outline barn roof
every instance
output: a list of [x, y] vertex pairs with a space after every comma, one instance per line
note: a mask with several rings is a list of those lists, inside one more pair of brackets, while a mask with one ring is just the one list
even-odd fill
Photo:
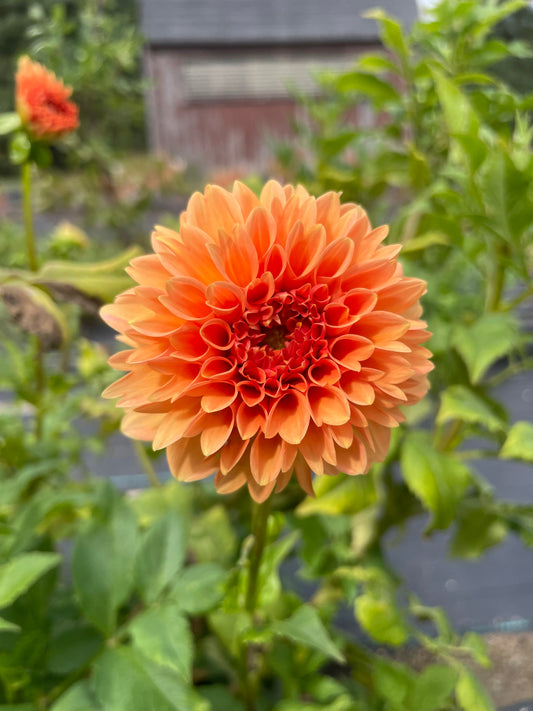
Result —
[[360, 17], [364, 11], [378, 6], [398, 18], [406, 25], [410, 25], [417, 16], [416, 0], [141, 0], [142, 16], [142, 31], [151, 45], [202, 46], [274, 45], [281, 46], [300, 44], [329, 44], [357, 42], [369, 42], [378, 38], [376, 22]]

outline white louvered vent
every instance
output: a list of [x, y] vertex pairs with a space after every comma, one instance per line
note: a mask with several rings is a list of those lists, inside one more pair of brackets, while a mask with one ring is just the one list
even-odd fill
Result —
[[211, 60], [198, 60], [188, 62], [183, 68], [187, 99], [193, 101], [247, 98], [248, 99], [285, 98], [292, 96], [295, 90], [307, 95], [317, 93], [317, 85], [313, 78], [314, 74], [320, 71], [340, 72], [352, 67], [355, 59], [344, 56], [329, 58], [285, 58], [237, 59], [217, 61]]

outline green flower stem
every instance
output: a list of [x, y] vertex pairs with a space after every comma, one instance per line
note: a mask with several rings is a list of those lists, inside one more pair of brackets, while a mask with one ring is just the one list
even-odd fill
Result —
[[[257, 607], [259, 574], [267, 535], [267, 525], [271, 507], [272, 495], [266, 501], [260, 504], [255, 504], [252, 516], [252, 545], [249, 556], [249, 564], [245, 603], [245, 609], [252, 617]], [[257, 665], [256, 660], [252, 659], [252, 650], [249, 644], [243, 642], [239, 654], [239, 673], [241, 689], [246, 711], [256, 711], [256, 691], [259, 679], [257, 674], [253, 674], [254, 669]]]
[[157, 475], [150, 459], [142, 443], [136, 440], [132, 440], [133, 445], [136, 455], [149, 482], [152, 487], [161, 487], [162, 485]]
[[258, 589], [258, 578], [263, 554], [266, 541], [266, 535], [268, 518], [270, 513], [272, 495], [266, 501], [260, 504], [255, 504], [252, 520], [252, 527], [253, 543], [250, 555], [249, 573], [246, 594], [245, 608], [248, 613], [253, 614], [256, 608]]
[[28, 262], [29, 269], [37, 272], [38, 266], [36, 254], [31, 201], [31, 162], [25, 161], [22, 165], [21, 171], [22, 183], [23, 212]]
[[[23, 214], [28, 264], [30, 271], [37, 271], [38, 265], [36, 254], [31, 199], [31, 165], [30, 161], [25, 161], [21, 167], [22, 196], [23, 202]], [[41, 340], [36, 335], [35, 374], [35, 384], [37, 393], [37, 397], [35, 417], [35, 433], [38, 440], [42, 438], [43, 404], [43, 398], [46, 380], [44, 366], [44, 357]]]

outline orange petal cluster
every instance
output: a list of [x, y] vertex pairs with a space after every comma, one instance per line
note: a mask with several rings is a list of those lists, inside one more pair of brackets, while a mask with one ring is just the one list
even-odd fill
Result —
[[19, 61], [15, 79], [16, 83], [15, 96], [17, 111], [25, 128], [32, 137], [39, 140], [51, 141], [77, 128], [79, 124], [78, 117], [78, 108], [69, 98], [72, 92], [71, 88], [66, 86], [41, 64], [33, 61], [28, 56], [22, 56]]
[[425, 282], [404, 276], [397, 260], [399, 245], [382, 246], [388, 227], [371, 228], [366, 212], [359, 205], [341, 204], [338, 194], [330, 192], [316, 199], [302, 187], [284, 186], [270, 180], [258, 197], [242, 183], [236, 182], [231, 193], [215, 185], [193, 195], [180, 221], [180, 233], [158, 226], [151, 237], [155, 254], [134, 258], [128, 271], [138, 285], [118, 296], [114, 304], [102, 308], [102, 316], [129, 348], [111, 357], [110, 364], [128, 373], [104, 392], [126, 410], [121, 429], [130, 437], [152, 441], [154, 449], [166, 449], [171, 473], [180, 480], [192, 481], [213, 475], [218, 492], [228, 493], [246, 485], [256, 502], [285, 487], [294, 474], [303, 490], [312, 495], [312, 474], [365, 474], [373, 461], [382, 461], [388, 451], [390, 430], [404, 419], [400, 406], [415, 403], [427, 392], [431, 353], [421, 345], [430, 337], [421, 318], [420, 296], [425, 292]]

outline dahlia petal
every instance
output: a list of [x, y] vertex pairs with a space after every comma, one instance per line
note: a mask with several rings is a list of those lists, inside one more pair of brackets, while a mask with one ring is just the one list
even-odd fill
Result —
[[244, 220], [247, 220], [252, 211], [259, 206], [259, 199], [249, 187], [240, 181], [235, 181], [232, 192], [234, 196], [241, 208], [241, 210]]
[[404, 277], [399, 279], [393, 283], [382, 287], [377, 292], [377, 308], [381, 311], [387, 311], [402, 314], [415, 303], [426, 291], [426, 283], [420, 279]]
[[102, 394], [104, 398], [113, 399], [111, 398], [122, 397], [119, 402], [121, 407], [135, 407], [147, 401], [153, 391], [160, 387], [168, 380], [168, 376], [156, 372], [147, 367], [142, 367], [142, 369], [136, 370], [124, 376], [106, 388]]
[[250, 452], [250, 466], [252, 477], [261, 487], [274, 481], [281, 471], [282, 459], [282, 439], [278, 436], [267, 439], [262, 433], [258, 433], [253, 440]]
[[249, 407], [254, 407], [263, 401], [265, 397], [265, 390], [263, 385], [258, 382], [248, 381], [242, 381], [237, 384], [237, 388], [240, 395], [242, 397], [243, 403]]
[[320, 426], [324, 424], [335, 425], [341, 425], [348, 421], [350, 416], [350, 412], [348, 402], [345, 395], [337, 388], [331, 388], [311, 386], [307, 392], [307, 396], [312, 418], [316, 425]]
[[342, 448], [348, 448], [352, 443], [354, 436], [354, 428], [350, 421], [344, 424], [345, 425], [331, 426], [329, 428], [333, 441]]
[[261, 405], [257, 404], [253, 406], [249, 406], [244, 402], [239, 405], [237, 412], [236, 419], [237, 427], [240, 435], [245, 441], [252, 437], [260, 430], [264, 428], [266, 421], [266, 414], [264, 409]]
[[337, 464], [340, 471], [348, 475], [356, 475], [363, 474], [366, 470], [368, 462], [366, 449], [360, 440], [356, 438], [348, 449], [338, 449]]
[[220, 229], [230, 232], [235, 224], [244, 222], [239, 204], [233, 195], [219, 186], [213, 185], [208, 185], [205, 190], [205, 197], [200, 193], [194, 193], [189, 202], [187, 209], [187, 223], [192, 224], [203, 230], [216, 241], [218, 240], [218, 233]]
[[282, 472], [291, 471], [293, 467], [295, 459], [298, 453], [298, 446], [289, 444], [287, 442], [283, 442], [282, 447], [282, 461], [281, 468]]
[[253, 242], [244, 228], [237, 224], [232, 236], [221, 231], [219, 235], [219, 245], [211, 244], [207, 246], [214, 263], [229, 281], [245, 288], [257, 275], [259, 266], [258, 257]]
[[212, 311], [206, 303], [206, 286], [201, 282], [189, 277], [173, 277], [167, 281], [166, 287], [168, 295], [160, 296], [159, 301], [165, 305], [171, 312], [187, 320], [202, 320], [212, 315]]
[[357, 260], [361, 262], [372, 259], [375, 255], [384, 239], [386, 238], [389, 232], [388, 226], [384, 225], [367, 232], [364, 235], [364, 239], [359, 238], [357, 242], [356, 255]]
[[288, 236], [286, 247], [288, 273], [291, 279], [299, 280], [312, 272], [317, 264], [326, 241], [325, 231], [322, 225], [318, 225], [307, 232], [304, 231], [304, 227], [301, 221], [297, 221]]
[[240, 435], [238, 431], [234, 430], [230, 435], [221, 450], [220, 457], [220, 470], [223, 475], [228, 474], [238, 463], [246, 450], [249, 443], [249, 439], [243, 439]]
[[356, 288], [351, 290], [342, 297], [342, 302], [349, 310], [352, 315], [357, 316], [361, 316], [372, 311], [377, 304], [378, 298], [375, 292], [369, 289]]
[[315, 272], [317, 281], [321, 282], [330, 281], [338, 277], [345, 272], [351, 262], [354, 250], [354, 245], [352, 240], [344, 237], [335, 240], [326, 248], [320, 256], [318, 265]]
[[280, 244], [274, 244], [266, 256], [264, 267], [265, 271], [271, 273], [275, 283], [277, 286], [284, 277], [287, 265], [287, 258], [285, 250]]
[[260, 202], [262, 206], [268, 209], [270, 208], [274, 199], [276, 199], [283, 205], [285, 204], [286, 200], [285, 194], [281, 185], [276, 180], [269, 180], [262, 189], [260, 195]]
[[202, 395], [201, 402], [202, 409], [206, 412], [216, 412], [229, 406], [237, 398], [237, 391], [235, 383], [229, 382], [209, 383], [207, 394]]
[[394, 275], [396, 267], [396, 263], [392, 260], [380, 258], [352, 266], [346, 271], [341, 281], [341, 289], [344, 291], [349, 291], [356, 288], [377, 289], [381, 286], [386, 285]]
[[408, 320], [399, 315], [386, 312], [375, 311], [365, 315], [360, 318], [357, 324], [357, 334], [370, 339], [377, 345], [400, 339], [409, 329], [410, 325]]
[[289, 471], [281, 472], [276, 481], [275, 493], [279, 493], [285, 489], [289, 483], [292, 477], [292, 469]]
[[170, 342], [174, 351], [173, 356], [184, 361], [197, 361], [205, 358], [209, 351], [209, 346], [202, 337], [198, 325], [191, 323], [186, 323], [178, 328], [170, 338]]
[[252, 477], [247, 481], [250, 494], [253, 500], [257, 503], [262, 503], [268, 499], [274, 489], [276, 485], [276, 481], [273, 481], [265, 485], [259, 485]]
[[295, 460], [294, 469], [298, 482], [303, 491], [314, 498], [315, 495], [312, 482], [312, 473], [310, 468], [301, 455], [298, 455]]
[[330, 385], [335, 385], [339, 380], [341, 376], [339, 366], [333, 361], [326, 359], [322, 359], [309, 366], [308, 375], [312, 383], [323, 386]]
[[370, 405], [374, 402], [376, 394], [375, 388], [367, 382], [362, 380], [359, 373], [350, 372], [346, 372], [342, 374], [340, 387], [351, 402], [358, 405]]
[[299, 444], [306, 433], [309, 423], [310, 415], [309, 410], [305, 396], [300, 392], [292, 390], [287, 392], [275, 402], [268, 416], [265, 428], [265, 437], [270, 438], [278, 435], [286, 442], [290, 444]]
[[234, 375], [237, 365], [235, 361], [228, 358], [217, 356], [213, 356], [204, 362], [201, 369], [201, 374], [204, 378], [216, 380], [228, 380]]
[[234, 416], [230, 408], [222, 411], [211, 414], [208, 419], [206, 424], [201, 432], [200, 441], [202, 451], [206, 457], [218, 451], [224, 444], [227, 440], [233, 428], [234, 420]]
[[361, 362], [366, 360], [373, 355], [374, 349], [374, 345], [369, 339], [359, 336], [350, 334], [335, 338], [330, 346], [330, 352], [333, 359], [341, 365], [352, 370], [360, 370], [361, 366]]
[[166, 282], [170, 276], [169, 271], [165, 269], [157, 255], [148, 255], [134, 258], [130, 263], [130, 267], [126, 267], [126, 271], [132, 279], [138, 283], [156, 287], [164, 290]]
[[247, 477], [245, 473], [241, 471], [235, 471], [237, 472], [232, 472], [225, 475], [220, 472], [216, 472], [214, 479], [215, 486], [218, 492], [222, 494], [232, 494], [247, 483]]
[[201, 413], [201, 409], [197, 398], [182, 397], [173, 404], [173, 408], [161, 422], [155, 435], [153, 441], [153, 448], [155, 452], [168, 446], [182, 437], [190, 425]]
[[276, 224], [271, 214], [263, 207], [257, 207], [250, 214], [246, 222], [245, 228], [249, 234], [255, 247], [258, 258], [262, 260], [274, 243], [276, 236]]
[[125, 414], [122, 420], [120, 429], [124, 435], [131, 438], [146, 441], [152, 441], [163, 418], [167, 416], [167, 413], [143, 413], [132, 410]]
[[246, 303], [249, 308], [256, 308], [268, 303], [274, 293], [275, 287], [274, 278], [270, 272], [266, 272], [259, 277], [253, 280], [248, 286], [246, 290]]
[[207, 287], [206, 294], [206, 303], [213, 311], [216, 316], [230, 323], [239, 318], [242, 313], [244, 304], [243, 291], [238, 287], [227, 282], [213, 282]]
[[331, 303], [326, 305], [323, 312], [324, 321], [326, 325], [326, 336], [337, 336], [342, 335], [348, 332], [353, 324], [358, 320], [358, 316], [351, 315], [349, 308], [345, 305], [341, 303]]
[[205, 343], [215, 349], [224, 351], [230, 348], [234, 342], [234, 336], [227, 322], [221, 319], [217, 319], [213, 318], [203, 323], [200, 329], [200, 334]]
[[215, 473], [217, 469], [217, 457], [214, 455], [206, 458], [201, 449], [199, 438], [183, 438], [178, 441], [170, 445], [167, 449], [167, 458], [170, 470], [173, 476], [180, 481], [194, 481], [205, 478]]

